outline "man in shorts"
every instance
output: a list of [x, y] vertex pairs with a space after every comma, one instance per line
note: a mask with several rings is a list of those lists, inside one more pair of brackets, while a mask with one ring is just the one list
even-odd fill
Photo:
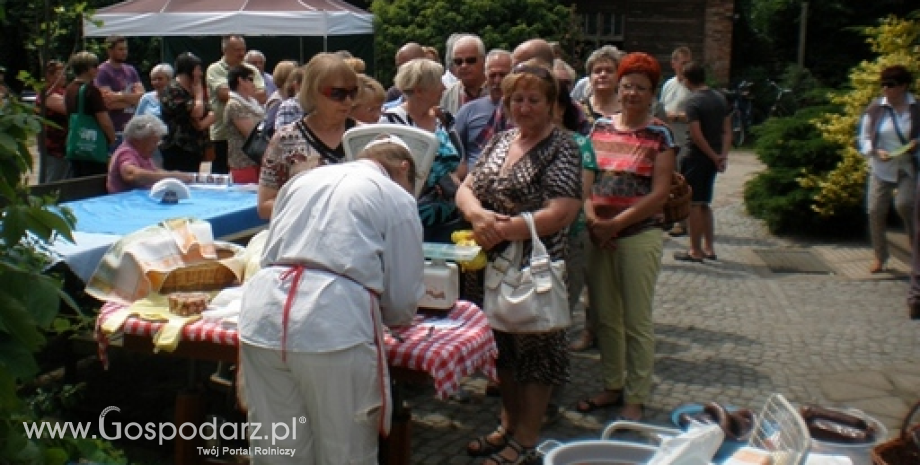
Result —
[[692, 93], [686, 104], [686, 113], [689, 133], [686, 156], [681, 160], [680, 169], [692, 189], [692, 202], [687, 224], [691, 244], [687, 251], [679, 251], [674, 254], [675, 260], [702, 263], [704, 259], [713, 260], [717, 259], [714, 249], [714, 220], [710, 204], [712, 200], [716, 174], [726, 169], [728, 152], [731, 146], [731, 109], [723, 95], [719, 91], [709, 88], [705, 83], [705, 70], [699, 63], [691, 62], [685, 66], [683, 72], [686, 85]]

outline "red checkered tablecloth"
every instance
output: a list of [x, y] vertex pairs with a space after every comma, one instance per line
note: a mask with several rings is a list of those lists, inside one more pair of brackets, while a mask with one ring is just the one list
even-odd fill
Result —
[[[480, 372], [495, 380], [496, 375], [494, 362], [497, 352], [491, 329], [483, 312], [474, 304], [464, 301], [458, 301], [452, 310], [444, 314], [433, 315], [428, 313], [416, 315], [412, 325], [392, 328], [385, 336], [386, 353], [390, 366], [425, 372], [432, 378], [439, 397], [444, 399], [458, 390], [463, 377]], [[216, 323], [200, 320], [184, 326], [181, 340], [211, 342], [215, 344], [238, 346], [239, 342], [236, 330], [223, 327]], [[118, 333], [107, 335], [101, 329], [102, 324], [112, 313], [125, 308], [119, 304], [110, 302], [103, 305], [96, 323], [96, 335], [99, 357], [104, 366], [108, 366], [107, 350], [112, 340], [118, 337]], [[120, 331], [126, 334], [151, 337], [162, 327], [163, 323], [147, 321], [134, 317], [129, 317]], [[452, 325], [440, 326], [428, 318], [436, 318], [442, 323], [446, 320], [455, 320]]]

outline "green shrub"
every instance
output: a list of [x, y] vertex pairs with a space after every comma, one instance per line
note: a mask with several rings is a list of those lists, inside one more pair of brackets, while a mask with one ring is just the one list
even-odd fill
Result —
[[800, 178], [807, 176], [821, 175], [835, 168], [841, 159], [839, 146], [824, 139], [820, 131], [812, 122], [817, 116], [839, 110], [833, 105], [823, 105], [800, 109], [793, 117], [771, 118], [755, 129], [757, 138], [754, 147], [758, 157], [768, 168], [749, 181], [744, 187], [744, 200], [747, 210], [751, 215], [764, 221], [771, 232], [777, 234], [800, 234], [816, 236], [833, 235], [837, 236], [862, 235], [865, 222], [863, 212], [858, 208], [844, 208], [829, 217], [823, 217], [815, 213], [812, 208], [814, 197], [820, 190], [816, 187], [803, 187]]

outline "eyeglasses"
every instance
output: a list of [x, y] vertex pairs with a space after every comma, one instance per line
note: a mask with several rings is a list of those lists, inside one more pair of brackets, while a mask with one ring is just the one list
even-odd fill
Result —
[[479, 58], [476, 56], [471, 56], [464, 58], [453, 58], [453, 62], [455, 66], [462, 66], [464, 63], [468, 65], [473, 65], [477, 63]]
[[320, 93], [330, 99], [338, 102], [342, 102], [349, 98], [354, 101], [358, 95], [359, 89], [357, 86], [349, 88], [337, 87], [333, 87], [328, 87], [320, 88]]
[[516, 74], [525, 73], [532, 74], [540, 78], [545, 80], [554, 81], [554, 77], [553, 77], [548, 69], [538, 66], [532, 66], [524, 64], [519, 64], [513, 68], [513, 73]]
[[886, 88], [892, 88], [900, 86], [901, 84], [895, 81], [891, 80], [881, 81], [881, 87]]
[[622, 92], [631, 92], [642, 93], [647, 91], [650, 89], [649, 87], [631, 84], [621, 84], [618, 89]]
[[503, 72], [492, 72], [487, 74], [487, 78], [490, 79], [497, 78], [501, 78], [503, 79], [509, 73]]

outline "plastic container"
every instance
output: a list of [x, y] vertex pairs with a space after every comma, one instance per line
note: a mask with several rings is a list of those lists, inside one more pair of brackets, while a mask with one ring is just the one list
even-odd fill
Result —
[[654, 445], [622, 442], [614, 440], [584, 440], [558, 445], [552, 448], [544, 457], [543, 465], [630, 465], [646, 463], [655, 453], [658, 448]]
[[872, 464], [870, 453], [873, 447], [884, 442], [888, 439], [889, 432], [886, 426], [876, 419], [858, 409], [831, 409], [857, 416], [862, 418], [875, 428], [876, 432], [875, 439], [873, 442], [859, 444], [848, 444], [824, 441], [812, 438], [811, 452], [820, 454], [846, 456], [856, 465], [863, 464]]

